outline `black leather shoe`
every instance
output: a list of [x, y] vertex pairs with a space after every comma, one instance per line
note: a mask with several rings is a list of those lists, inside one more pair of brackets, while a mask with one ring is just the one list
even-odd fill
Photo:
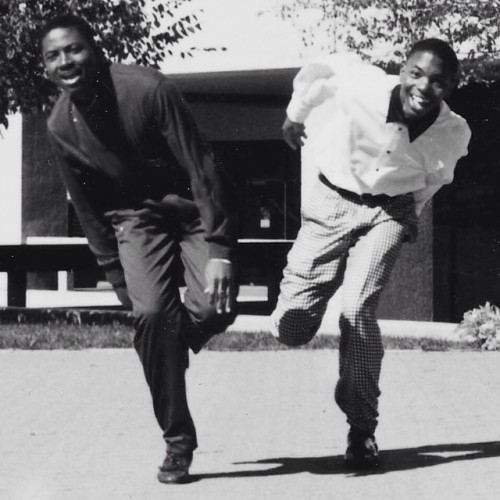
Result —
[[162, 466], [159, 467], [159, 471], [157, 477], [160, 482], [167, 484], [181, 484], [187, 482], [189, 479], [189, 470], [192, 460], [192, 456], [179, 456], [167, 452], [167, 454]]
[[375, 467], [379, 465], [378, 456], [379, 458], [378, 449], [375, 437], [372, 433], [350, 429], [348, 436], [348, 446], [345, 455], [344, 463], [346, 467], [354, 469], [363, 469]]

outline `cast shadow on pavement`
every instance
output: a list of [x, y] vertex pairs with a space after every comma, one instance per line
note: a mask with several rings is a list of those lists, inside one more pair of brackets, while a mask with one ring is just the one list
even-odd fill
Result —
[[[362, 476], [409, 470], [461, 461], [466, 461], [487, 458], [500, 457], [500, 441], [488, 442], [469, 443], [459, 444], [445, 444], [381, 451], [380, 456], [380, 466], [367, 470], [350, 470], [343, 467], [343, 455], [319, 457], [286, 457], [265, 459], [252, 462], [239, 462], [235, 465], [253, 465], [260, 467], [256, 470], [250, 470], [193, 475], [191, 480], [195, 481], [203, 479], [226, 478], [261, 477], [295, 474], [305, 472], [315, 474], [351, 474], [355, 476]], [[268, 465], [273, 467], [265, 470], [260, 469], [261, 465]]]

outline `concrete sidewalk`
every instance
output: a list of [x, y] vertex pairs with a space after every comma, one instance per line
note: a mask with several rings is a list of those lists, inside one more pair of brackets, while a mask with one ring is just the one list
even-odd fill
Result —
[[[454, 323], [392, 320], [378, 320], [379, 325], [383, 336], [392, 337], [402, 337], [425, 338], [443, 339], [460, 341], [459, 334], [457, 330], [458, 325]], [[227, 331], [259, 331], [270, 332], [270, 322], [269, 317], [265, 316], [239, 315]], [[319, 329], [318, 334], [329, 335], [339, 335], [338, 315], [337, 311], [333, 310], [328, 310]]]
[[198, 429], [200, 445], [192, 468], [194, 482], [178, 487], [156, 483], [156, 471], [163, 458], [164, 446], [151, 409], [148, 391], [135, 352], [128, 350], [56, 351], [0, 351], [1, 402], [0, 411], [0, 499], [5, 500], [102, 500], [227, 499], [235, 500], [286, 499], [397, 500], [500, 499], [500, 353], [387, 351], [382, 372], [381, 418], [377, 436], [382, 452], [382, 465], [370, 474], [348, 472], [341, 467], [347, 429], [343, 416], [331, 399], [338, 368], [337, 351], [204, 352], [192, 357], [188, 374], [189, 400]]

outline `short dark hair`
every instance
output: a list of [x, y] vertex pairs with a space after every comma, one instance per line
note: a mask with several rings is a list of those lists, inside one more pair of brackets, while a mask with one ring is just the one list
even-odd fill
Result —
[[98, 46], [95, 40], [95, 31], [91, 26], [84, 18], [71, 13], [64, 13], [51, 18], [41, 28], [38, 35], [39, 48], [42, 49], [42, 42], [49, 32], [58, 28], [76, 28], [84, 38], [89, 42], [98, 55], [102, 54], [102, 50]]
[[459, 62], [456, 54], [452, 47], [446, 42], [440, 39], [434, 38], [427, 38], [429, 39], [424, 39], [417, 42], [412, 46], [408, 54], [408, 59], [417, 52], [431, 52], [441, 60], [446, 71], [450, 73], [453, 78], [457, 78], [459, 73]]

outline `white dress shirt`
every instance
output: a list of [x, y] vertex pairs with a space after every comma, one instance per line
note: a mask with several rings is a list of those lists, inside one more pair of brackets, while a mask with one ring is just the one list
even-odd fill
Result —
[[331, 99], [332, 111], [323, 126], [320, 134], [312, 138], [313, 156], [317, 168], [332, 184], [355, 193], [383, 194], [394, 196], [410, 192], [414, 194], [417, 215], [421, 212], [423, 206], [443, 185], [451, 182], [457, 161], [466, 154], [471, 133], [465, 119], [455, 113], [443, 102], [436, 119], [423, 133], [411, 142], [407, 124], [386, 121], [393, 89], [400, 83], [398, 76], [388, 75], [381, 69], [363, 62], [357, 55], [348, 53], [332, 55], [303, 67], [294, 79], [294, 91], [287, 110], [288, 117], [295, 122], [304, 123], [313, 108]]

